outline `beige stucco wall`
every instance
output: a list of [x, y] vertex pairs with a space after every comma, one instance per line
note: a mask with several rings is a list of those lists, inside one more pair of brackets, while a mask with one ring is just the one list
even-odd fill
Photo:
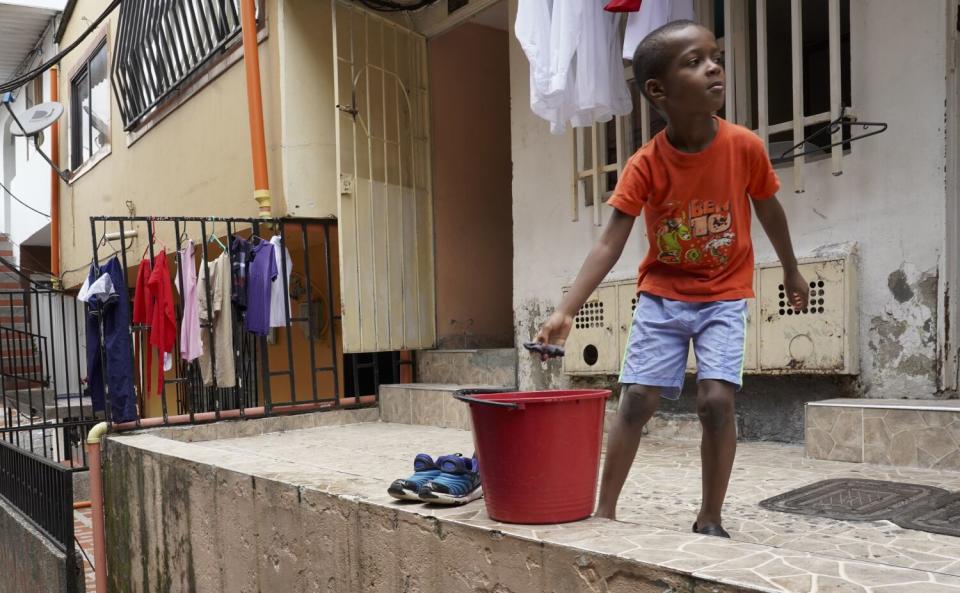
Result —
[[[244, 64], [240, 59], [138, 139], [124, 131], [116, 98], [111, 96], [111, 154], [61, 188], [62, 270], [80, 270], [64, 275], [67, 287], [80, 282], [92, 255], [89, 217], [96, 215], [128, 215], [127, 201], [132, 202], [138, 216], [211, 216], [256, 217], [258, 210], [254, 199]], [[335, 215], [332, 62], [329, 3], [310, 0], [266, 0], [267, 34], [259, 46], [265, 126], [274, 215], [323, 217]], [[107, 0], [79, 0], [61, 43], [69, 45], [108, 4]], [[87, 49], [100, 39], [94, 34], [62, 62], [60, 96], [69, 114], [70, 74]], [[65, 115], [61, 129], [61, 163], [69, 163], [69, 118]], [[107, 20], [111, 65], [119, 10]], [[130, 250], [136, 256], [145, 249], [145, 239], [137, 239]], [[161, 234], [160, 239], [172, 244], [174, 237]]]

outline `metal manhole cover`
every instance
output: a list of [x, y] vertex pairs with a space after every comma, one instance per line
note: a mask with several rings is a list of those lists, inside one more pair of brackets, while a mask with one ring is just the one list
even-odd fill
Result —
[[956, 493], [942, 496], [918, 507], [909, 509], [892, 519], [895, 524], [906, 529], [911, 529], [952, 536], [960, 537], [960, 493]]
[[[857, 479], [831, 479], [812, 484], [763, 501], [761, 507], [775, 511], [845, 520], [867, 521], [890, 520], [908, 508], [912, 510], [947, 494], [946, 490], [930, 486], [884, 481]], [[960, 514], [960, 499], [955, 509]]]

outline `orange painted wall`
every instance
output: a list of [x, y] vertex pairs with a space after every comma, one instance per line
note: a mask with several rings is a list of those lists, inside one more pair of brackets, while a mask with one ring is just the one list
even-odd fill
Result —
[[436, 243], [438, 336], [441, 348], [510, 347], [513, 343], [512, 276], [512, 218], [511, 203], [512, 171], [511, 155], [508, 32], [474, 24], [466, 24], [430, 41], [429, 50]]

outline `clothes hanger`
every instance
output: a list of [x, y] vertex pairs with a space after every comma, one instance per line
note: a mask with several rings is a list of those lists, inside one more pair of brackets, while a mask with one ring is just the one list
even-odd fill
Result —
[[150, 232], [149, 236], [151, 238], [148, 242], [140, 259], [145, 259], [151, 245], [159, 243], [163, 251], [166, 252], [167, 249], [165, 244], [158, 238], [155, 229], [155, 221], [152, 217], [149, 222]]
[[215, 222], [212, 218], [210, 219], [211, 225], [211, 232], [207, 240], [209, 244], [210, 243], [216, 243], [220, 246], [222, 250], [226, 251], [227, 247], [223, 244], [215, 232]]
[[[823, 153], [828, 149], [840, 145], [845, 145], [872, 136], [880, 134], [887, 130], [888, 126], [887, 122], [861, 122], [846, 115], [846, 107], [843, 107], [839, 117], [815, 131], [800, 142], [785, 151], [778, 157], [771, 160], [772, 164], [778, 164], [791, 161], [812, 154]], [[838, 141], [825, 146], [817, 146], [800, 153], [795, 153], [812, 140], [822, 135], [831, 136], [843, 127], [860, 126], [864, 130], [873, 129], [862, 134]]]

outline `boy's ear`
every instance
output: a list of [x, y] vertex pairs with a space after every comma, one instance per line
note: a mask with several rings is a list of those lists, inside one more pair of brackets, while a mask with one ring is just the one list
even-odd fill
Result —
[[666, 92], [663, 84], [658, 79], [652, 78], [645, 81], [644, 86], [645, 93], [652, 102], [657, 103], [666, 97]]

